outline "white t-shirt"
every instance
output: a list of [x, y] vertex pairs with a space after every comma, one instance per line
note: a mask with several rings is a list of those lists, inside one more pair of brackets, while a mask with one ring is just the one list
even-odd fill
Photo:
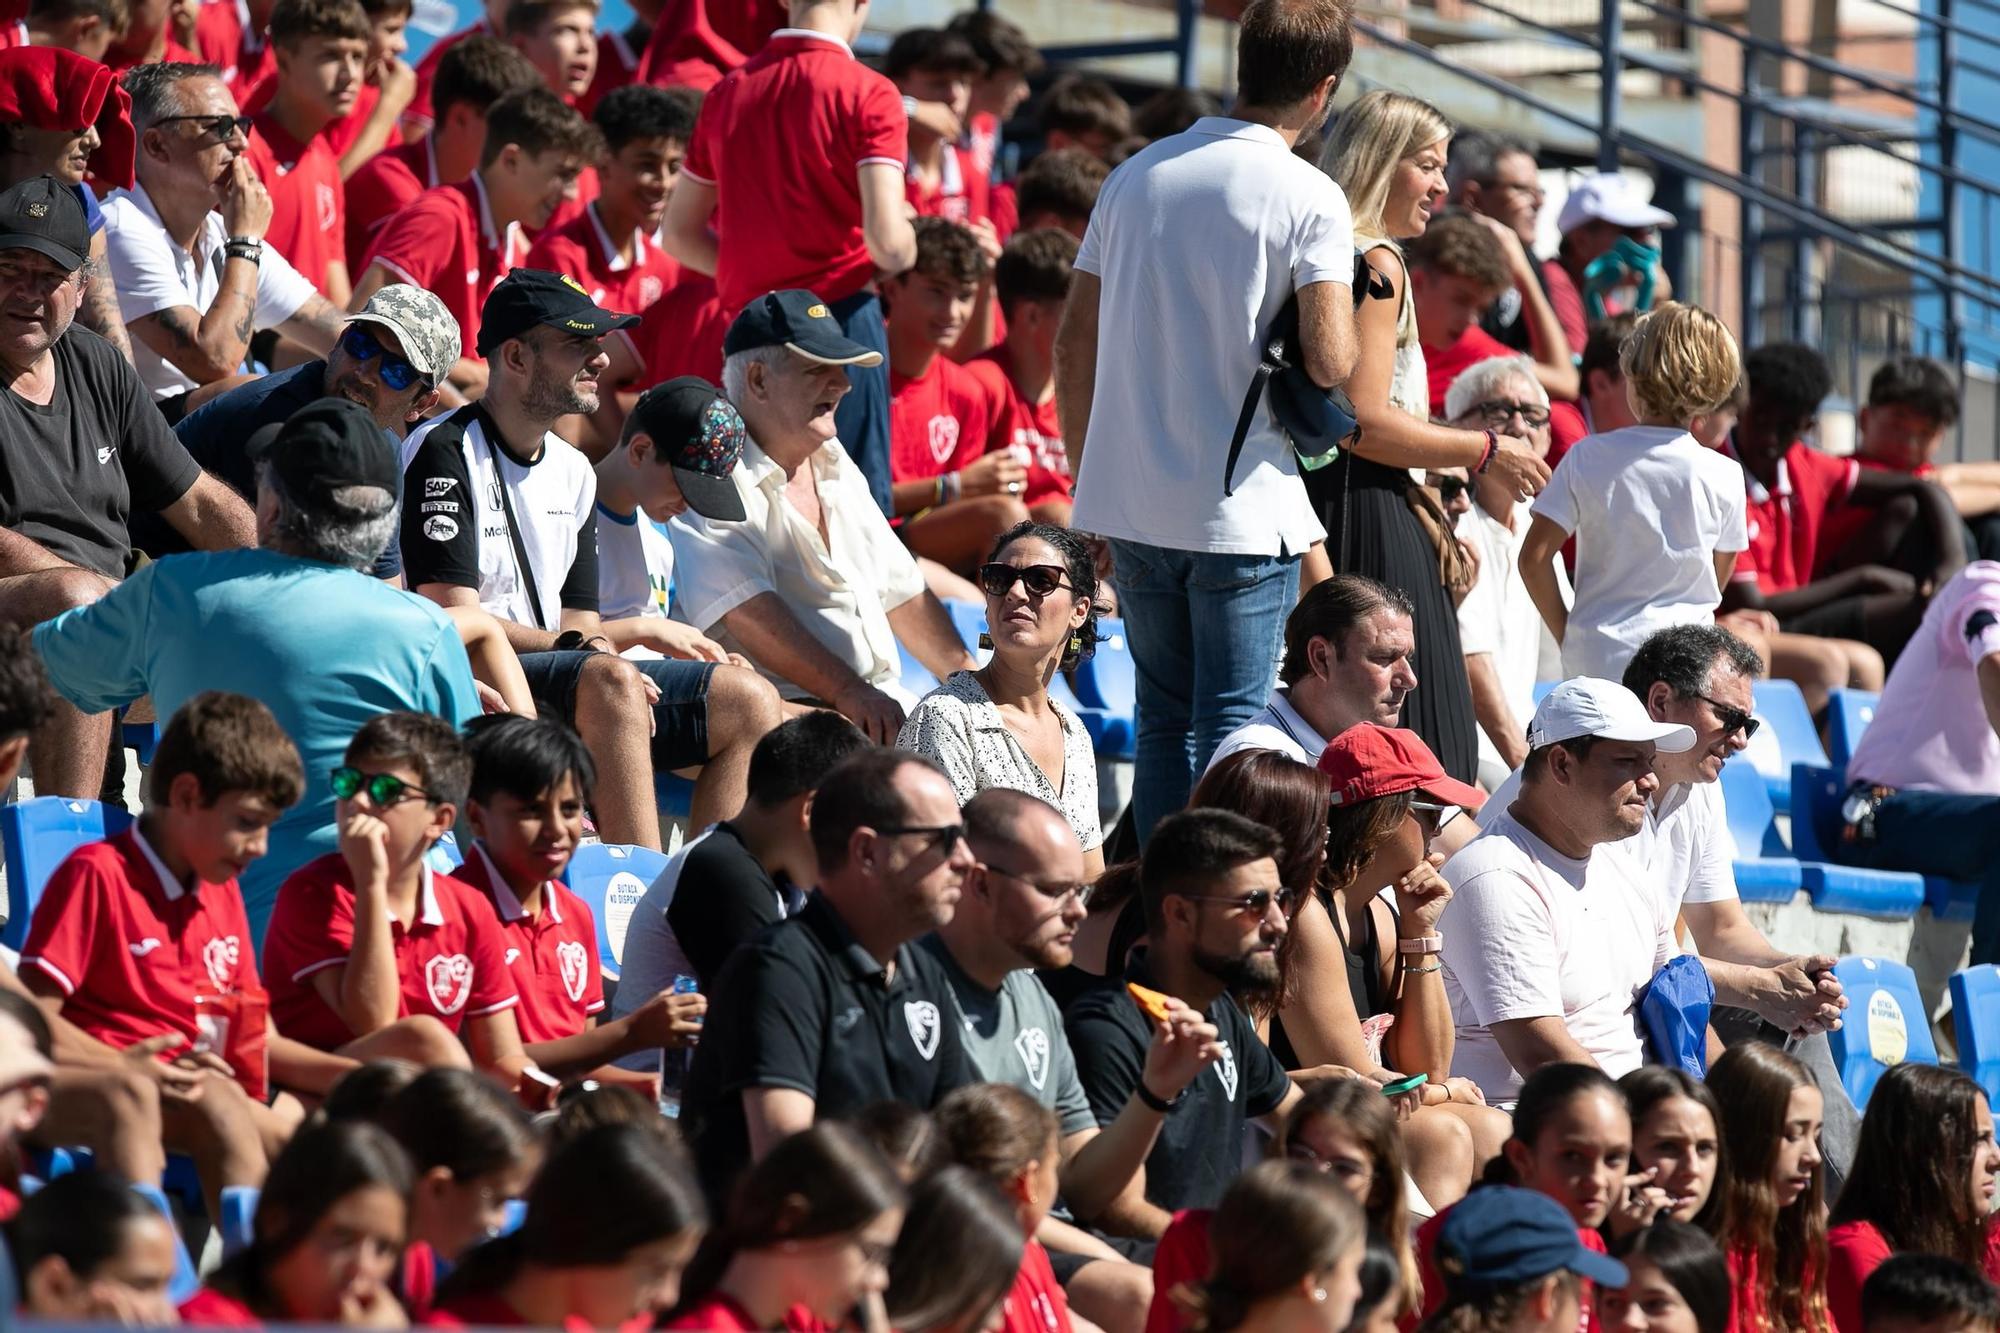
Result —
[[1297, 475], [1295, 459], [1265, 403], [1256, 414], [1234, 471], [1233, 495], [1223, 495], [1228, 446], [1272, 321], [1296, 289], [1321, 282], [1351, 286], [1355, 262], [1352, 218], [1345, 196], [1326, 174], [1292, 153], [1274, 130], [1239, 120], [1207, 116], [1182, 133], [1157, 141], [1118, 167], [1103, 186], [1074, 266], [1101, 279], [1094, 391], [1072, 524], [1081, 530], [1170, 549], [1256, 555], [1299, 554], [1324, 535]]
[[1231, 754], [1250, 749], [1275, 751], [1309, 765], [1316, 765], [1328, 741], [1291, 705], [1285, 686], [1274, 687], [1265, 707], [1224, 738], [1211, 757], [1207, 767], [1211, 768]]
[[[106, 249], [124, 323], [167, 309], [186, 306], [204, 315], [219, 294], [227, 230], [219, 212], [208, 213], [192, 255], [170, 240], [143, 185], [115, 191], [103, 201]], [[294, 315], [317, 290], [273, 247], [266, 243], [259, 266], [254, 328], [261, 330], [276, 327]], [[194, 381], [136, 337], [132, 339], [135, 369], [155, 398], [167, 398], [198, 387]]]
[[600, 614], [605, 620], [644, 617], [667, 618], [671, 595], [674, 557], [666, 526], [656, 523], [639, 510], [621, 516], [597, 504]]
[[1673, 427], [1633, 426], [1584, 438], [1565, 455], [1531, 509], [1577, 537], [1576, 585], [1562, 650], [1564, 677], [1591, 676], [1617, 681], [1634, 651], [1653, 633], [1672, 626], [1711, 622], [1722, 597], [1712, 561], [1716, 552], [1740, 552], [1747, 548], [1745, 488], [1740, 464], [1699, 444], [1688, 432]]
[[1473, 1079], [1493, 1104], [1513, 1102], [1523, 1081], [1490, 1031], [1500, 1021], [1561, 1017], [1570, 1035], [1612, 1078], [1620, 1077], [1644, 1062], [1634, 997], [1673, 952], [1670, 922], [1659, 920], [1654, 896], [1634, 885], [1639, 873], [1618, 846], [1600, 846], [1583, 862], [1562, 856], [1510, 816], [1503, 813], [1447, 863], [1443, 872], [1454, 893], [1438, 925], [1444, 937], [1443, 978], [1457, 1033], [1451, 1074]]
[[[1522, 502], [1515, 509], [1512, 529], [1476, 504], [1458, 519], [1457, 536], [1475, 549], [1479, 560], [1478, 577], [1457, 610], [1462, 656], [1490, 655], [1505, 698], [1523, 730], [1534, 710], [1534, 693], [1545, 643], [1553, 639], [1517, 574], [1519, 552], [1532, 521], [1528, 503]], [[1482, 725], [1477, 732], [1481, 765], [1505, 766], [1498, 749]], [[1558, 581], [1567, 594], [1567, 579], [1558, 560]]]

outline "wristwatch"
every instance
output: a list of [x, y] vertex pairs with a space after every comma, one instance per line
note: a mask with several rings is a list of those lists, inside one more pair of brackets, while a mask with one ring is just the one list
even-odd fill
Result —
[[231, 236], [225, 241], [224, 252], [227, 258], [241, 258], [260, 265], [263, 249], [262, 239], [247, 236]]

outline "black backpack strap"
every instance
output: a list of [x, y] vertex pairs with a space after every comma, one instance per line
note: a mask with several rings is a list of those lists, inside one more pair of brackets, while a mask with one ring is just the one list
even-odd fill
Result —
[[1225, 498], [1233, 494], [1233, 472], [1256, 413], [1263, 401], [1270, 378], [1282, 366], [1269, 345], [1253, 377], [1252, 383], [1242, 405], [1226, 458], [1224, 486]]

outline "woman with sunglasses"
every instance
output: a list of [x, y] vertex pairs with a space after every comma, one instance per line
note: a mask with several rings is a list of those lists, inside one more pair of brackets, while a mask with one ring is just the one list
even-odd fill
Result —
[[1077, 715], [1049, 694], [1056, 672], [1072, 668], [1095, 649], [1098, 587], [1094, 557], [1080, 535], [1068, 529], [1028, 520], [1003, 533], [977, 574], [984, 596], [992, 657], [978, 670], [955, 673], [913, 708], [898, 738], [899, 747], [928, 756], [942, 765], [963, 803], [983, 789], [1002, 786], [1036, 795], [1064, 813], [1084, 850], [1087, 877], [1094, 878], [1104, 870], [1093, 745]]

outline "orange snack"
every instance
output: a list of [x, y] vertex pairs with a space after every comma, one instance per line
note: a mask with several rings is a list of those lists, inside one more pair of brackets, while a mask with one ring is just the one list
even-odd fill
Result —
[[1126, 988], [1142, 1009], [1155, 1021], [1164, 1022], [1170, 1017], [1167, 1002], [1169, 997], [1162, 993], [1129, 981]]

